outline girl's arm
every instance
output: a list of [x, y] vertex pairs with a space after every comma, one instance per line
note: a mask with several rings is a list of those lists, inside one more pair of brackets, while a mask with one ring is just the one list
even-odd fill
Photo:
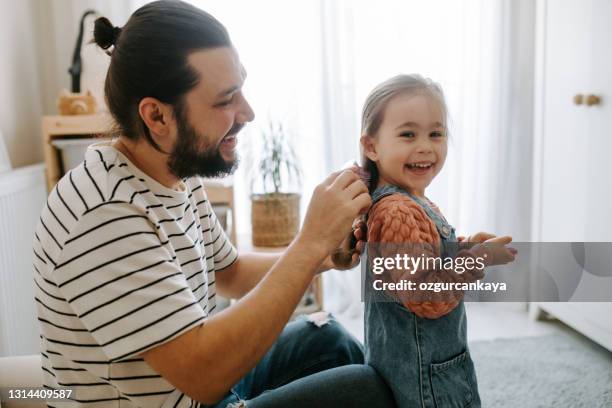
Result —
[[[414, 259], [440, 258], [440, 239], [435, 224], [426, 214], [421, 207], [408, 197], [400, 194], [394, 194], [384, 198], [371, 208], [368, 223], [369, 259], [377, 257], [392, 258], [407, 256]], [[451, 312], [459, 303], [463, 295], [463, 291], [443, 291], [437, 292], [418, 290], [406, 290], [386, 291], [389, 295], [401, 302], [404, 306], [419, 316], [432, 319], [438, 318]], [[453, 270], [441, 269], [422, 264], [413, 270], [400, 269], [396, 270], [386, 270], [379, 278], [386, 282], [395, 283], [405, 280], [414, 282], [417, 288], [420, 283], [430, 284], [472, 281], [483, 276], [482, 269], [472, 268], [461, 274]], [[474, 255], [465, 249], [458, 254], [458, 258], [474, 258]]]

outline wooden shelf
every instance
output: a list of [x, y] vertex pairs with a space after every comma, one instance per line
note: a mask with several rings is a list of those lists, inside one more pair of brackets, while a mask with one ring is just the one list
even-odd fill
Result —
[[42, 119], [42, 127], [43, 149], [45, 164], [45, 170], [47, 189], [49, 192], [63, 175], [63, 171], [58, 151], [52, 144], [53, 140], [62, 138], [63, 139], [71, 137], [94, 137], [102, 135], [109, 131], [112, 125], [112, 120], [108, 114], [96, 114], [95, 115], [51, 116], [44, 116]]

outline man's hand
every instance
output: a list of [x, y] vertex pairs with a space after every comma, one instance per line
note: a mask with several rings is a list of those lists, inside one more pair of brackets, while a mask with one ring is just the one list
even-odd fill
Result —
[[[347, 236], [341, 243], [339, 248], [335, 250], [325, 258], [320, 267], [318, 273], [324, 272], [331, 269], [340, 270], [351, 270], [359, 264], [361, 255], [365, 246], [366, 232], [366, 228], [365, 223], [361, 217], [358, 217], [353, 223], [351, 235]], [[351, 241], [356, 241], [356, 245], [352, 254], [350, 263], [346, 265], [339, 265], [333, 261], [333, 254], [340, 249], [350, 251]]]
[[308, 208], [302, 229], [298, 235], [297, 240], [303, 242], [307, 242], [311, 245], [315, 244], [320, 250], [312, 256], [319, 256], [321, 262], [340, 246], [351, 230], [351, 224], [357, 217], [365, 212], [371, 204], [371, 199], [366, 186], [356, 174], [348, 169], [344, 171], [332, 173], [325, 181], [316, 187]]

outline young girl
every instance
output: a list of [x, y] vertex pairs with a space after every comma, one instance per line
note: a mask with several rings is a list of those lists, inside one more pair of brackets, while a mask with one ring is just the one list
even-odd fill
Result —
[[[500, 237], [482, 232], [466, 239], [457, 239], [454, 230], [435, 205], [425, 197], [425, 190], [444, 165], [447, 152], [447, 110], [442, 91], [439, 85], [418, 75], [399, 75], [377, 86], [368, 96], [363, 109], [361, 142], [363, 167], [369, 174], [370, 190], [373, 202], [367, 217], [367, 257], [365, 279], [365, 333], [366, 361], [377, 370], [390, 386], [399, 407], [441, 408], [481, 406], [474, 367], [467, 345], [466, 318], [462, 292], [453, 290], [437, 293], [382, 287], [383, 283], [396, 283], [406, 279], [418, 282], [469, 282], [483, 277], [482, 268], [474, 267], [464, 272], [420, 269], [409, 273], [392, 270], [386, 276], [372, 270], [373, 251], [393, 258], [397, 253], [458, 258], [476, 257], [486, 254], [496, 259], [496, 264], [512, 261], [514, 254], [513, 249], [502, 246], [512, 241], [510, 237]], [[464, 242], [479, 243], [485, 242], [501, 244], [497, 250], [485, 249], [481, 244], [471, 248]], [[457, 248], [460, 240], [465, 248]]]

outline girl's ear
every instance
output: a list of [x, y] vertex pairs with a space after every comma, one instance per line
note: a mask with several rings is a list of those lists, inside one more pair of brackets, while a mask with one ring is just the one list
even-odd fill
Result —
[[376, 143], [375, 138], [367, 135], [362, 135], [360, 139], [360, 143], [362, 147], [364, 153], [367, 158], [375, 162], [378, 160], [378, 155], [376, 149]]

